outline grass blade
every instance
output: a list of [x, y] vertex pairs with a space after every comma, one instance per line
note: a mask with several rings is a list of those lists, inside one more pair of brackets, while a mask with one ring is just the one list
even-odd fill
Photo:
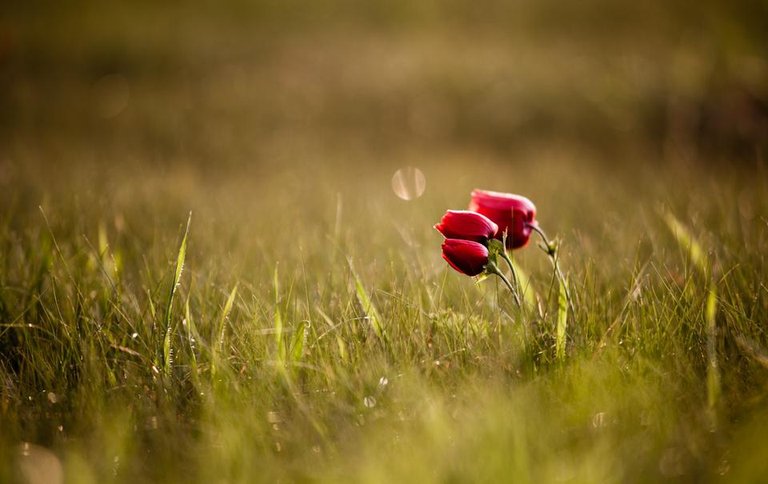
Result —
[[190, 311], [189, 296], [186, 299], [184, 307], [185, 315], [185, 326], [187, 333], [187, 339], [189, 347], [190, 370], [193, 383], [196, 388], [200, 387], [197, 357], [196, 354], [196, 345], [199, 344], [197, 331]]
[[709, 266], [705, 253], [700, 244], [686, 227], [683, 223], [682, 223], [670, 212], [664, 213], [664, 219], [672, 234], [681, 248], [687, 252], [691, 260], [697, 268], [706, 276]]
[[227, 321], [236, 297], [238, 288], [238, 284], [236, 283], [229, 295], [224, 305], [218, 324], [217, 328], [214, 329], [215, 333], [212, 337], [215, 338], [211, 345], [211, 374], [214, 378], [218, 372], [220, 357], [222, 352], [226, 330]]
[[223, 348], [226, 329], [228, 318], [231, 311], [237, 294], [238, 288], [238, 284], [236, 283], [229, 295], [227, 299], [223, 308], [221, 316], [219, 322], [219, 328], [218, 332], [217, 345], [218, 349]]
[[295, 363], [301, 361], [303, 354], [309, 328], [309, 322], [303, 320], [295, 331], [291, 342], [290, 353], [290, 359], [292, 363]]
[[349, 267], [355, 281], [355, 288], [357, 299], [365, 315], [369, 321], [374, 332], [380, 340], [384, 340], [384, 332], [379, 313], [367, 292], [360, 278], [354, 269], [351, 259], [348, 261]]
[[275, 342], [277, 350], [277, 361], [281, 368], [285, 368], [286, 358], [286, 352], [283, 334], [283, 321], [279, 304], [279, 287], [278, 268], [275, 267], [273, 282], [275, 298], [274, 303], [274, 312], [273, 323], [275, 338]]
[[716, 340], [717, 333], [716, 320], [718, 302], [716, 285], [713, 277], [710, 282], [705, 307], [705, 315], [707, 342], [707, 356], [708, 360], [707, 371], [707, 386], [708, 406], [710, 414], [712, 427], [715, 427], [717, 423], [717, 408], [721, 393], [721, 383], [720, 372], [717, 355]]
[[163, 344], [163, 364], [166, 374], [169, 374], [171, 369], [173, 356], [173, 351], [171, 344], [173, 332], [172, 319], [172, 309], [174, 300], [181, 278], [185, 262], [187, 247], [187, 243], [192, 214], [190, 212], [183, 237], [178, 252], [173, 281], [170, 289], [166, 308], [165, 327], [165, 332]]
[[718, 304], [717, 288], [710, 262], [707, 258], [701, 245], [688, 229], [672, 213], [666, 212], [663, 217], [680, 247], [688, 252], [690, 258], [694, 265], [704, 277], [709, 279], [705, 304], [704, 319], [705, 324], [707, 363], [706, 379], [707, 393], [707, 408], [710, 420], [710, 424], [713, 429], [717, 427], [717, 408], [721, 393], [721, 381], [717, 353], [716, 341], [717, 333], [716, 320]]
[[536, 309], [536, 294], [531, 284], [530, 279], [526, 273], [515, 260], [511, 258], [512, 263], [523, 300], [523, 302], [527, 310], [532, 311]]
[[568, 311], [567, 280], [559, 280], [558, 311], [556, 334], [556, 358], [561, 361], [565, 359], [566, 337]]

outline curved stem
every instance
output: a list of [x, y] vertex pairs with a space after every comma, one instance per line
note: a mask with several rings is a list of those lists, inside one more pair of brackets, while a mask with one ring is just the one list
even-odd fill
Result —
[[511, 283], [503, 273], [498, 268], [495, 264], [490, 264], [487, 268], [489, 272], [494, 274], [501, 278], [501, 279], [513, 295], [516, 304], [519, 308], [521, 306], [521, 302], [518, 294], [516, 290]]
[[519, 281], [515, 267], [511, 259], [507, 253], [506, 249], [500, 252], [502, 257], [505, 261], [510, 269], [512, 282], [514, 285], [518, 293], [522, 293]]
[[546, 247], [546, 252], [551, 256], [556, 253], [556, 247], [551, 243], [546, 235], [542, 229], [536, 224], [526, 223], [526, 226], [536, 232], [540, 236]]

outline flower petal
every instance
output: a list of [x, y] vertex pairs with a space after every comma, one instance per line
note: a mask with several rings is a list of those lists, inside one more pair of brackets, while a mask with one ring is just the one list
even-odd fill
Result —
[[482, 214], [473, 211], [463, 210], [448, 210], [442, 218], [440, 223], [433, 227], [439, 231], [447, 238], [470, 240], [478, 242], [485, 242], [496, 235], [498, 228], [497, 224]]
[[473, 241], [458, 239], [446, 239], [442, 245], [442, 257], [457, 271], [470, 276], [475, 276], [482, 273], [488, 261], [488, 250], [483, 244]]
[[529, 199], [520, 195], [475, 189], [472, 193], [469, 209], [484, 215], [496, 223], [499, 228], [495, 237], [501, 239], [505, 231], [507, 235], [506, 245], [510, 250], [522, 247], [528, 243], [531, 232], [529, 225], [535, 224], [536, 207]]

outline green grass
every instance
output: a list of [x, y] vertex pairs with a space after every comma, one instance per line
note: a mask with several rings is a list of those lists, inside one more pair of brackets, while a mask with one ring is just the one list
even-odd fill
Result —
[[[0, 16], [0, 482], [21, 481], [32, 472], [63, 473], [67, 482], [499, 482], [765, 481], [768, 422], [768, 264], [768, 187], [762, 138], [744, 139], [767, 83], [762, 5], [705, 5], [688, 15], [677, 1], [621, 8], [596, 0], [575, 11], [546, 2], [493, 3], [486, 11], [462, 0], [441, 8], [409, 2], [323, 3], [305, 10], [288, 1], [163, 7], [140, 3], [41, 10], [16, 5]], [[545, 253], [533, 244], [513, 254], [523, 292], [521, 309], [493, 277], [478, 284], [450, 269], [440, 256], [441, 235], [431, 228], [447, 209], [466, 208], [473, 187], [516, 192], [533, 199], [546, 234], [559, 240], [558, 263], [567, 279], [570, 305]], [[389, 183], [397, 168], [419, 166], [426, 178], [425, 196], [408, 202], [396, 198]]]
[[[602, 168], [581, 170], [579, 189], [557, 183], [571, 165], [554, 163], [513, 170], [501, 163], [480, 166], [470, 182], [458, 181], [465, 164], [424, 166], [431, 191], [415, 202], [401, 202], [388, 190], [388, 171], [374, 169], [352, 187], [340, 172], [282, 183], [232, 173], [215, 182], [195, 176], [185, 184], [174, 171], [161, 176], [123, 172], [88, 189], [77, 185], [84, 173], [72, 172], [65, 191], [46, 181], [48, 194], [41, 211], [25, 201], [21, 190], [4, 205], [2, 237], [2, 451], [5, 474], [14, 472], [21, 442], [37, 443], [55, 452], [72, 482], [164, 480], [183, 474], [200, 481], [304, 480], [392, 481], [499, 480], [649, 481], [661, 478], [754, 480], [766, 473], [760, 429], [766, 426], [766, 302], [764, 249], [768, 240], [764, 212], [768, 198], [764, 182], [703, 176], [663, 198], [612, 200], [600, 190]], [[448, 268], [439, 257], [440, 236], [430, 228], [445, 207], [462, 207], [476, 181], [513, 172], [530, 176], [541, 169], [552, 175], [532, 184], [541, 223], [562, 239], [562, 266], [568, 276], [574, 304], [561, 357], [556, 346], [563, 313], [547, 256], [533, 245], [518, 252], [516, 263], [525, 270], [536, 295], [536, 307], [517, 308], [503, 287], [488, 279], [478, 285]], [[104, 189], [113, 182], [136, 188], [137, 196], [124, 203]], [[188, 208], [193, 211], [187, 233], [183, 226]], [[674, 168], [661, 168], [675, 180]]]

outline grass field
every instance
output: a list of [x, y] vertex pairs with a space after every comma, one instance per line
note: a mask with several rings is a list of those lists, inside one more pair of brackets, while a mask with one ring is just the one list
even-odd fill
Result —
[[[594, 0], [579, 10], [561, 10], [553, 3], [491, 3], [483, 13], [458, 0], [442, 11], [436, 4], [324, 2], [301, 9], [296, 2], [161, 7], [149, 3], [8, 8], [0, 20], [0, 482], [295, 482], [659, 482], [759, 482], [768, 478], [768, 286], [768, 173], [765, 164], [768, 70], [761, 2], [725, 7], [712, 2], [681, 18], [678, 2], [621, 7]], [[568, 313], [564, 355], [557, 355], [558, 295], [547, 256], [533, 243], [513, 255], [531, 283], [522, 309], [493, 278], [479, 283], [450, 269], [440, 256], [441, 236], [432, 227], [448, 208], [465, 209], [473, 187], [521, 193], [536, 202], [540, 225], [560, 240], [560, 263], [569, 280], [573, 311]], [[406, 202], [394, 195], [391, 182], [396, 169], [418, 166], [427, 181], [423, 196]], [[609, 17], [617, 31], [601, 27]]]

